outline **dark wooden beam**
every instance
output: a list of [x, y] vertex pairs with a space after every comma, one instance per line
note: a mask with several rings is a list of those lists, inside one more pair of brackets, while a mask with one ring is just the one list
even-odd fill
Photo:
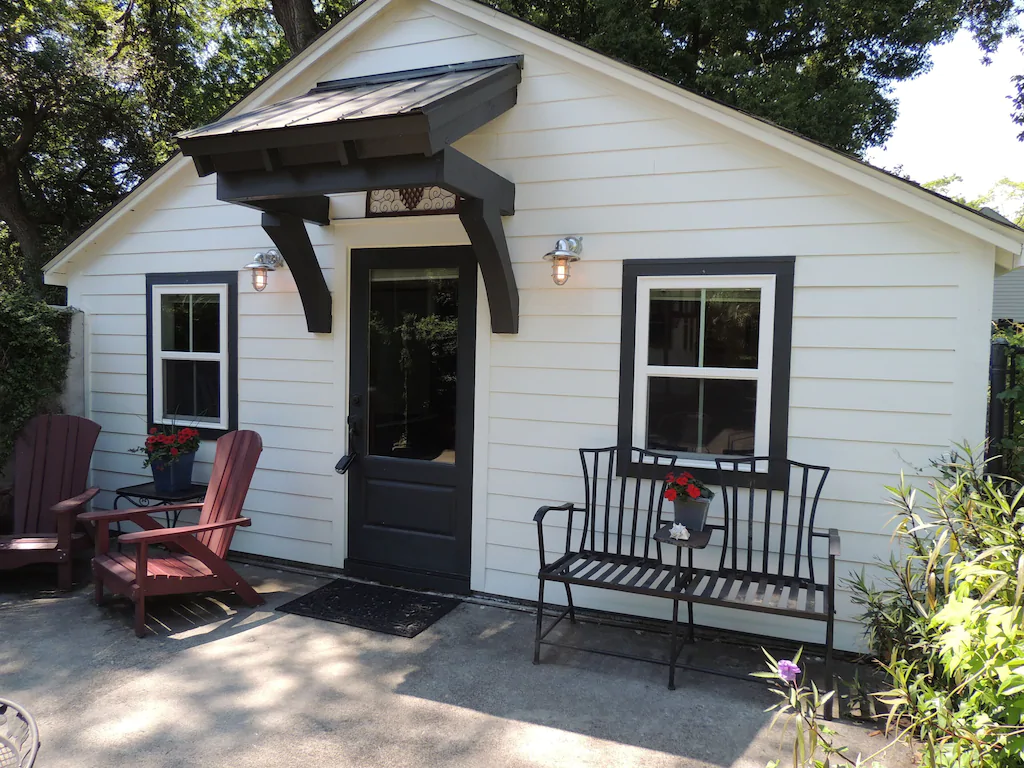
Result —
[[493, 201], [474, 198], [466, 198], [460, 202], [459, 216], [469, 237], [482, 273], [491, 316], [491, 329], [493, 333], [514, 334], [518, 332], [519, 318], [519, 296], [498, 206]]
[[474, 197], [494, 203], [502, 215], [512, 215], [514, 211], [515, 188], [513, 183], [461, 153], [449, 147], [430, 157], [410, 156], [363, 161], [346, 166], [330, 163], [284, 168], [271, 172], [261, 170], [223, 171], [218, 173], [217, 198], [227, 202], [246, 203], [380, 189], [425, 186], [441, 186], [466, 198]]
[[330, 333], [332, 329], [332, 297], [316, 257], [303, 221], [299, 216], [288, 213], [263, 213], [262, 226], [277, 247], [292, 273], [306, 316], [308, 331], [312, 333]]

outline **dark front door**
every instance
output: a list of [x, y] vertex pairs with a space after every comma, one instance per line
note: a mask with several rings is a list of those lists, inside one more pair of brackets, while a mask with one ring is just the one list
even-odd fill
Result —
[[465, 592], [469, 591], [476, 293], [476, 263], [470, 246], [355, 250], [352, 258], [349, 422], [352, 426], [352, 447], [359, 455], [349, 470], [349, 537], [346, 570], [352, 574], [403, 585]]

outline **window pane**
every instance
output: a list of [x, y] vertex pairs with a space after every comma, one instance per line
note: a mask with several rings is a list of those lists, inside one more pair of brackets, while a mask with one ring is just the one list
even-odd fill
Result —
[[757, 360], [760, 302], [760, 289], [658, 289], [650, 291], [650, 307], [648, 365], [757, 368]]
[[699, 347], [700, 325], [701, 291], [697, 290], [651, 290], [650, 295], [650, 308], [648, 364], [668, 366], [699, 366]]
[[685, 378], [650, 377], [648, 383], [647, 448], [653, 450], [663, 450], [724, 455], [752, 455], [754, 448], [754, 431], [756, 400], [756, 381], [746, 381]]
[[163, 360], [163, 418], [179, 421], [220, 421], [220, 362], [212, 361]]
[[760, 314], [760, 289], [742, 289], [706, 290], [705, 310], [705, 344], [703, 367], [757, 368], [759, 320]]
[[192, 352], [220, 352], [220, 294], [176, 294], [161, 296], [161, 346], [164, 351]]
[[193, 351], [216, 353], [220, 351], [220, 296], [216, 294], [201, 294], [192, 296]]
[[189, 323], [191, 296], [187, 295], [165, 295], [161, 296], [160, 316], [161, 348], [165, 351], [177, 351], [186, 352], [190, 351]]
[[450, 463], [455, 463], [457, 346], [458, 324], [458, 270], [383, 270], [371, 270], [368, 352], [369, 376], [368, 408], [368, 450], [371, 455], [418, 459]]

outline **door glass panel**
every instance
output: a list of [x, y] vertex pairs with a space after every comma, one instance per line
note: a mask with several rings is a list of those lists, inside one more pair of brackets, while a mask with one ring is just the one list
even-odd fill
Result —
[[455, 463], [458, 308], [458, 269], [373, 269], [370, 274], [368, 340], [367, 450], [370, 455]]

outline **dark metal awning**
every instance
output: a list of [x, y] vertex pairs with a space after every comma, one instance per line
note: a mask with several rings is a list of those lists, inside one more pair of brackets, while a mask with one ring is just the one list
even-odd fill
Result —
[[178, 135], [183, 154], [192, 157], [200, 176], [218, 174], [218, 199], [263, 210], [263, 225], [292, 269], [304, 306], [310, 331], [330, 332], [330, 294], [314, 256], [303, 221], [329, 224], [328, 194], [396, 187], [440, 186], [464, 198], [458, 213], [473, 245], [484, 277], [495, 332], [516, 333], [518, 326], [518, 297], [500, 217], [514, 213], [514, 184], [453, 149], [450, 144], [515, 106], [523, 57], [510, 57], [320, 83], [305, 95], [236, 115]]

